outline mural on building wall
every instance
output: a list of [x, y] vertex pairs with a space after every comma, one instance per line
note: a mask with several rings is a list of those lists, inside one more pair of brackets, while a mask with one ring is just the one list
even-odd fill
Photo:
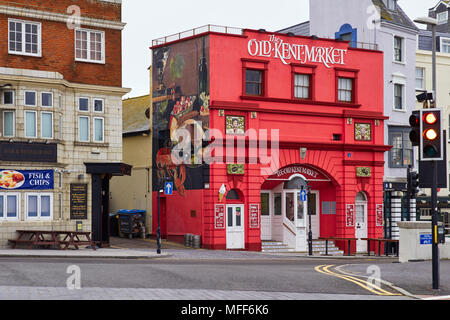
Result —
[[185, 164], [177, 165], [172, 161], [171, 150], [183, 141], [175, 134], [176, 130], [181, 128], [186, 129], [191, 133], [191, 141], [194, 137], [194, 133], [201, 137], [209, 128], [209, 104], [210, 100], [209, 89], [209, 38], [205, 36], [187, 41], [180, 42], [153, 50], [153, 130], [153, 163], [158, 170], [154, 170], [153, 182], [154, 190], [158, 189], [158, 182], [165, 178], [173, 181], [176, 189], [180, 195], [185, 196], [185, 190], [202, 189], [205, 182], [209, 182], [209, 167], [204, 164], [197, 164], [202, 155], [201, 148], [198, 154], [192, 154], [190, 159], [184, 159]]

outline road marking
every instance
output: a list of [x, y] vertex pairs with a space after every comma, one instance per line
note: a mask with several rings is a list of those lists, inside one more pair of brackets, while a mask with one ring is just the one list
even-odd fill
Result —
[[433, 297], [421, 298], [424, 300], [450, 300], [450, 296], [439, 296], [435, 297]]
[[317, 272], [325, 274], [331, 276], [337, 277], [342, 279], [353, 283], [377, 295], [386, 296], [400, 296], [401, 294], [392, 293], [381, 288], [371, 283], [355, 277], [346, 275], [339, 274], [329, 270], [329, 268], [334, 267], [334, 265], [319, 265], [314, 268]]

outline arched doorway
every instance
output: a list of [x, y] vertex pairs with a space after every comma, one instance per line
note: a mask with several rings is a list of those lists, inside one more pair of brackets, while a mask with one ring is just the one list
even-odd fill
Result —
[[[321, 235], [323, 229], [324, 236], [334, 235], [336, 200], [336, 188], [328, 177], [319, 170], [307, 165], [291, 165], [277, 171], [264, 182], [261, 189], [261, 240], [280, 242], [297, 251], [307, 251], [307, 238], [309, 227], [308, 206], [311, 206], [311, 227], [314, 239], [318, 239]], [[311, 196], [309, 204], [306, 198], [308, 188], [311, 188]], [[322, 213], [327, 214], [323, 228], [321, 226]], [[320, 202], [322, 194], [326, 202]]]
[[[355, 212], [355, 238], [362, 239], [368, 237], [367, 220], [368, 216], [367, 211], [367, 198], [364, 192], [360, 192], [356, 195], [355, 202], [356, 209]], [[361, 240], [357, 240], [356, 248], [357, 252], [367, 252], [367, 241]]]

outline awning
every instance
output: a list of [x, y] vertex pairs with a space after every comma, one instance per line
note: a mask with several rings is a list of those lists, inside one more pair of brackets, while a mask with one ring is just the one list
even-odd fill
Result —
[[84, 163], [86, 167], [86, 173], [91, 174], [110, 174], [114, 176], [125, 176], [123, 175], [131, 176], [131, 174], [132, 166], [124, 163]]

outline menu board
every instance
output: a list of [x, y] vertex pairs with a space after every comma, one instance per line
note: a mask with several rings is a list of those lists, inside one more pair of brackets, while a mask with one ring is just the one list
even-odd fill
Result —
[[250, 204], [249, 209], [249, 218], [250, 222], [249, 227], [253, 229], [258, 229], [259, 227], [259, 211], [260, 205], [258, 204]]
[[88, 189], [87, 184], [70, 184], [70, 220], [83, 220], [87, 219], [87, 193]]
[[383, 204], [377, 204], [376, 207], [376, 226], [383, 226], [383, 214], [384, 210], [383, 209]]
[[225, 205], [221, 204], [216, 204], [215, 207], [215, 229], [225, 229]]
[[354, 224], [355, 217], [354, 212], [355, 214], [355, 205], [353, 204], [347, 204], [346, 209], [346, 227], [352, 227], [356, 224]]

